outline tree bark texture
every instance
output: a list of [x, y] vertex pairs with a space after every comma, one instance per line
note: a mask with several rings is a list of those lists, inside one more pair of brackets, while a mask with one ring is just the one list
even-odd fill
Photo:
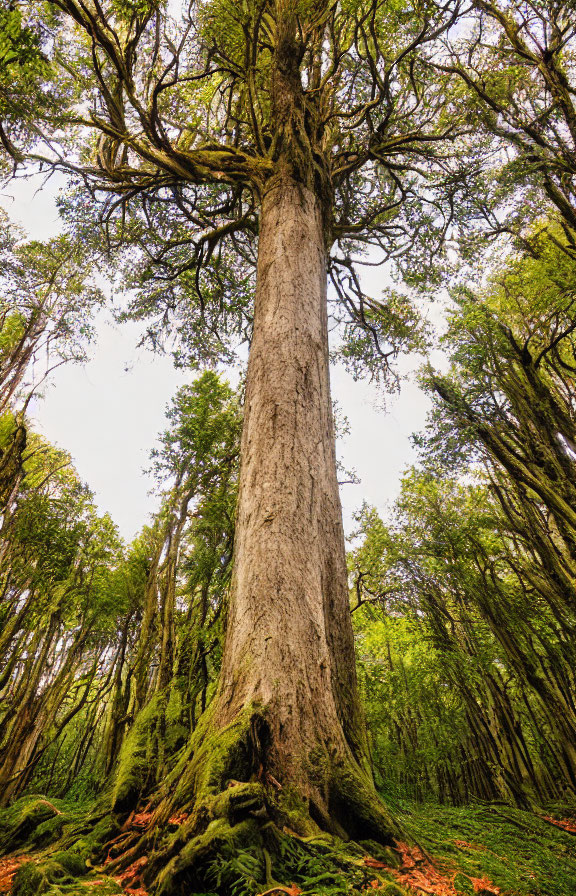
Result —
[[248, 366], [232, 591], [220, 684], [216, 700], [215, 724], [225, 727], [250, 703], [263, 708], [267, 725], [266, 769], [283, 784], [291, 781], [319, 812], [331, 812], [329, 782], [319, 779], [314, 757], [330, 755], [357, 768], [366, 762], [365, 737], [357, 688], [342, 519], [336, 471], [334, 433], [329, 381], [326, 250], [321, 206], [313, 192], [287, 176], [273, 181], [262, 199], [253, 339]]

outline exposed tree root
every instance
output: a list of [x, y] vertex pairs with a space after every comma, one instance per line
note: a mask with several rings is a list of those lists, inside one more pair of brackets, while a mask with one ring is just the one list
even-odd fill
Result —
[[[371, 851], [381, 849], [391, 869], [396, 861], [393, 843], [399, 832], [378, 797], [369, 778], [351, 756], [318, 745], [301, 766], [307, 770], [301, 782], [277, 779], [281, 776], [270, 761], [270, 740], [266, 717], [259, 708], [249, 707], [230, 725], [217, 731], [209, 709], [164, 783], [141, 806], [142, 788], [137, 785], [147, 751], [146, 732], [152, 727], [150, 710], [126, 744], [108, 800], [107, 814], [102, 814], [62, 834], [66, 818], [56, 820], [59, 809], [39, 800], [32, 810], [42, 824], [48, 815], [61, 851], [42, 866], [25, 868], [16, 877], [20, 896], [36, 886], [39, 892], [49, 892], [51, 883], [66, 879], [75, 860], [79, 877], [93, 867], [123, 887], [137, 887], [156, 896], [189, 896], [192, 892], [244, 896], [283, 888], [316, 886], [315, 893], [354, 893], [368, 887], [375, 871], [364, 863], [367, 847], [358, 845], [359, 840], [372, 841]], [[390, 872], [383, 872], [385, 881], [392, 882]]]
[[[267, 722], [263, 712], [250, 706], [229, 726], [215, 732], [210, 711], [205, 715], [178, 763], [155, 796], [153, 812], [131, 814], [131, 827], [108, 845], [108, 873], [122, 872], [144, 855], [148, 860], [141, 873], [144, 885], [162, 896], [208, 891], [227, 892], [221, 878], [225, 871], [214, 871], [228, 867], [230, 874], [246, 875], [247, 891], [286, 884], [285, 853], [296, 850], [302, 860], [316, 850], [326, 852], [326, 843], [372, 839], [382, 847], [391, 846], [400, 832], [378, 797], [369, 778], [352, 759], [317, 749], [310, 759], [310, 774], [300, 788], [290, 781], [282, 783], [269, 771]], [[131, 789], [118, 780], [113, 792], [123, 794], [122, 806], [127, 809], [125, 796]], [[124, 758], [119, 765], [129, 780], [134, 776], [129, 763]], [[273, 870], [280, 861], [281, 875]], [[150, 822], [142, 831], [142, 821]]]
[[308, 757], [307, 775], [301, 787], [289, 780], [280, 781], [273, 773], [269, 759], [269, 733], [265, 716], [259, 708], [249, 707], [230, 725], [216, 731], [210, 709], [204, 716], [191, 739], [161, 786], [142, 804], [143, 793], [139, 781], [147, 754], [146, 733], [151, 727], [152, 710], [134, 729], [133, 737], [127, 740], [109, 796], [110, 836], [96, 838], [89, 861], [122, 885], [139, 886], [158, 896], [180, 896], [203, 892], [227, 894], [234, 892], [253, 894], [280, 887], [301, 886], [312, 878], [328, 892], [351, 892], [373, 880], [373, 872], [362, 863], [366, 850], [354, 841], [370, 840], [394, 862], [393, 839], [400, 833], [373, 789], [370, 778], [351, 757], [318, 748]]
[[[205, 800], [203, 813], [181, 811], [159, 824], [161, 803], [155, 812], [146, 809], [128, 813], [121, 828], [117, 820], [86, 813], [69, 813], [37, 797], [25, 798], [0, 815], [0, 829], [6, 832], [9, 824], [22, 833], [22, 818], [35, 818], [37, 827], [28, 827], [27, 840], [19, 846], [21, 853], [0, 861], [0, 893], [20, 896], [152, 896], [350, 896], [378, 893], [388, 896], [491, 896], [514, 891], [492, 864], [497, 856], [482, 843], [489, 833], [490, 812], [482, 815], [489, 827], [477, 829], [481, 839], [472, 843], [456, 835], [444, 840], [439, 828], [436, 853], [436, 828], [426, 845], [437, 858], [432, 858], [422, 848], [397, 840], [392, 848], [374, 840], [345, 841], [329, 833], [300, 834], [281, 823], [281, 816], [271, 817], [281, 803], [276, 786], [255, 780], [246, 782], [230, 781], [231, 786]], [[535, 823], [544, 831], [556, 828], [559, 856], [569, 842], [566, 832], [534, 816], [526, 815], [524, 848], [530, 845]], [[573, 889], [542, 888], [546, 875], [540, 878], [538, 891], [564, 895]], [[508, 826], [502, 834], [502, 848], [516, 848]], [[486, 855], [486, 860], [462, 861], [462, 854]], [[51, 819], [38, 810], [39, 804], [52, 809]], [[475, 817], [472, 809], [461, 824], [471, 824]], [[58, 827], [51, 826], [53, 818], [59, 818]]]

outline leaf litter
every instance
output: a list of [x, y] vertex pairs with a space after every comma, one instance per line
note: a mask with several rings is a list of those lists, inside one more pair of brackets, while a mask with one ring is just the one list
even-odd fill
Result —
[[[455, 878], [460, 872], [456, 870], [442, 871], [435, 867], [432, 862], [418, 846], [412, 846], [400, 841], [395, 841], [396, 849], [402, 858], [402, 865], [398, 870], [369, 856], [364, 857], [364, 865], [375, 870], [381, 870], [394, 877], [399, 884], [419, 893], [424, 893], [430, 896], [458, 896], [458, 891], [455, 887]], [[473, 887], [475, 892], [484, 896], [499, 896], [501, 890], [485, 877], [479, 878], [466, 875]], [[368, 886], [375, 890], [385, 885], [373, 879]], [[482, 848], [461, 841], [458, 845], [478, 849]]]

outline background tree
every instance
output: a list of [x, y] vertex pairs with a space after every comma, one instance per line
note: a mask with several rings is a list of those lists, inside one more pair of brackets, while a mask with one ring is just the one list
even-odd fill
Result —
[[[520, 0], [504, 3], [493, 0], [473, 0], [457, 27], [442, 38], [442, 49], [428, 54], [430, 69], [443, 77], [453, 114], [464, 119], [477, 133], [477, 149], [459, 161], [447, 163], [454, 175], [455, 217], [466, 224], [461, 233], [461, 243], [472, 255], [477, 251], [479, 235], [493, 242], [497, 237], [512, 238], [521, 246], [531, 239], [525, 228], [531, 228], [532, 238], [552, 220], [559, 221], [563, 231], [562, 246], [574, 259], [576, 222], [575, 166], [576, 116], [576, 35], [572, 4], [547, 0], [536, 3]], [[557, 238], [553, 227], [548, 236]], [[546, 220], [541, 220], [544, 202]]]
[[70, 457], [31, 436], [23, 476], [9, 521], [3, 525], [0, 576], [2, 587], [2, 634], [0, 640], [0, 692], [1, 696], [0, 745], [3, 805], [26, 787], [46, 747], [84, 705], [108, 641], [101, 636], [103, 621], [111, 611], [108, 592], [111, 571], [119, 555], [120, 545], [116, 530], [108, 517], [99, 518], [87, 490], [70, 467]]
[[6, 514], [22, 474], [26, 435], [24, 416], [29, 403], [53, 370], [61, 364], [85, 359], [85, 343], [91, 334], [90, 314], [103, 297], [91, 280], [91, 268], [86, 253], [69, 237], [60, 237], [48, 243], [24, 242], [21, 233], [3, 216], [0, 222], [0, 247], [2, 262], [0, 282], [0, 511]]
[[43, 50], [43, 26], [37, 18], [31, 17], [24, 21], [22, 11], [17, 3], [5, 3], [0, 11], [0, 143], [4, 151], [0, 157], [2, 166], [8, 166], [11, 157], [15, 162], [23, 159], [22, 151], [34, 140], [32, 135], [38, 116], [38, 109], [54, 111], [56, 107], [54, 94], [46, 88], [50, 75], [50, 68]]
[[363, 601], [354, 617], [358, 632], [361, 676], [365, 690], [376, 767], [384, 789], [397, 798], [433, 799], [460, 805], [473, 799], [500, 800], [526, 808], [562, 798], [569, 801], [573, 788], [570, 696], [573, 692], [567, 631], [549, 608], [530, 591], [529, 579], [531, 562], [529, 544], [521, 545], [510, 532], [498, 502], [483, 484], [466, 485], [414, 471], [406, 477], [393, 521], [387, 529], [373, 513], [365, 511], [360, 521], [364, 541], [353, 553], [353, 569]]
[[[168, 481], [161, 510], [147, 535], [149, 558], [143, 597], [142, 617], [133, 656], [128, 659], [128, 679], [123, 700], [126, 713], [136, 726], [121, 756], [118, 780], [114, 782], [113, 806], [117, 810], [132, 806], [139, 796], [145, 796], [166, 776], [170, 757], [195, 728], [199, 714], [206, 708], [208, 689], [214, 676], [209, 671], [219, 660], [223, 606], [228, 592], [233, 539], [240, 415], [236, 395], [214, 372], [206, 372], [191, 386], [179, 390], [167, 414], [171, 427], [161, 436], [160, 447], [153, 452], [153, 469], [158, 479]], [[138, 714], [146, 707], [145, 724], [139, 725]]]
[[[573, 264], [562, 229], [549, 224], [528, 235], [530, 245], [501, 261], [483, 287], [457, 289], [444, 344], [451, 353], [452, 369], [444, 375], [429, 370], [424, 379], [435, 401], [427, 433], [416, 439], [424, 451], [425, 471], [405, 480], [396, 525], [388, 532], [366, 515], [363, 522], [368, 537], [356, 560], [357, 603], [387, 607], [387, 626], [394, 628], [394, 614], [399, 612], [420, 633], [421, 625], [442, 659], [438, 667], [433, 652], [422, 669], [443, 680], [448, 706], [456, 698], [461, 760], [454, 765], [453, 737], [430, 732], [425, 713], [411, 705], [421, 683], [404, 661], [400, 680], [405, 697], [391, 704], [397, 732], [379, 716], [387, 763], [398, 760], [398, 748], [406, 758], [401, 764], [415, 793], [435, 792], [456, 802], [475, 792], [491, 799], [497, 793], [520, 804], [571, 792], [573, 785], [573, 586], [569, 571], [573, 567], [571, 522], [573, 463]], [[442, 768], [442, 780], [420, 775], [422, 750], [431, 758], [423, 767]], [[438, 704], [438, 718], [446, 716], [446, 700]], [[450, 483], [449, 476], [464, 478], [463, 484]], [[398, 637], [407, 637], [399, 622]]]
[[[178, 393], [168, 414], [170, 425], [152, 459], [158, 485], [164, 487], [162, 509], [126, 551], [109, 519], [97, 514], [88, 490], [79, 480], [67, 455], [30, 433], [21, 478], [15, 492], [12, 510], [3, 527], [0, 573], [2, 586], [0, 653], [0, 745], [6, 803], [35, 784], [50, 796], [87, 797], [106, 784], [113, 787], [113, 801], [130, 804], [160, 781], [189, 736], [214, 687], [214, 670], [219, 667], [224, 604], [230, 578], [240, 416], [236, 395], [210, 371]], [[112, 786], [109, 778], [119, 761], [120, 769]], [[140, 715], [146, 710], [145, 737]]]

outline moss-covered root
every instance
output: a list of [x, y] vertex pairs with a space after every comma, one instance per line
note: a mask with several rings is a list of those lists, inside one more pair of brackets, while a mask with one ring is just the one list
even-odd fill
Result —
[[303, 838], [283, 832], [272, 822], [262, 823], [261, 819], [249, 818], [232, 825], [223, 818], [212, 821], [205, 832], [187, 843], [148, 885], [157, 896], [187, 896], [191, 893], [207, 892], [227, 896], [232, 893], [248, 896], [277, 888], [284, 891], [294, 884], [306, 896], [316, 896], [320, 893], [330, 896], [359, 896], [376, 883], [391, 896], [406, 896], [405, 891], [396, 885], [392, 871], [396, 858], [390, 851], [390, 868], [375, 867], [365, 861], [366, 847], [327, 835]]
[[[174, 834], [168, 835], [150, 855], [145, 874], [145, 883], [154, 886], [154, 891], [161, 894], [183, 893], [209, 885], [211, 863], [233, 862], [234, 858], [249, 850], [255, 854], [261, 849], [262, 841], [261, 829], [263, 824], [269, 822], [264, 789], [259, 782], [249, 782], [230, 787], [218, 794], [206, 794], [202, 800], [196, 802], [191, 816]], [[252, 868], [255, 878], [260, 877], [263, 865], [261, 856], [256, 862], [257, 867]]]
[[[331, 881], [330, 893], [353, 893], [356, 886], [375, 876], [363, 862], [367, 847], [323, 832], [310, 817], [307, 803], [293, 791], [270, 792], [260, 782], [234, 783], [219, 794], [207, 794], [202, 801], [196, 803], [193, 814], [175, 833], [166, 838], [150, 856], [143, 880], [157, 896], [182, 896], [191, 892], [215, 892], [228, 894], [241, 884], [239, 892], [249, 894], [263, 891], [281, 883], [309, 883], [308, 878]], [[386, 842], [383, 831], [389, 836], [388, 818], [379, 816], [380, 804], [375, 797], [373, 805], [367, 807], [367, 795], [353, 790], [351, 800], [362, 800], [365, 814], [360, 816], [358, 806], [354, 810], [356, 831], [365, 838], [376, 837], [369, 851], [379, 850], [387, 855], [386, 863], [394, 867], [398, 858], [392, 849], [381, 845]], [[348, 792], [353, 788], [348, 775], [344, 781]], [[353, 781], [355, 787], [368, 787], [362, 782]]]
[[227, 888], [242, 880], [246, 889], [254, 892], [266, 883], [266, 865], [259, 826], [253, 818], [231, 825], [224, 819], [217, 819], [211, 823], [205, 832], [189, 841], [160, 872], [154, 882], [154, 892], [160, 896], [182, 896], [190, 892], [211, 890], [215, 888], [219, 891], [230, 892]]
[[32, 848], [42, 846], [58, 837], [69, 818], [57, 805], [41, 796], [27, 796], [19, 799], [11, 806], [0, 811], [0, 855], [8, 854], [23, 847]]
[[84, 861], [78, 856], [70, 852], [61, 852], [56, 854], [50, 859], [42, 863], [29, 862], [23, 863], [16, 873], [12, 885], [11, 896], [41, 896], [46, 893], [62, 893], [61, 887], [70, 885], [74, 885], [76, 879], [82, 877], [87, 874], [88, 870]]
[[[144, 876], [144, 883], [158, 894], [178, 894], [217, 888], [211, 880], [211, 868], [223, 863], [234, 864], [238, 855], [252, 857], [246, 861], [259, 884], [271, 883], [270, 873], [266, 872], [266, 855], [271, 856], [265, 841], [272, 830], [301, 838], [320, 837], [324, 832], [345, 839], [371, 839], [390, 846], [401, 832], [380, 801], [367, 774], [351, 758], [336, 760], [325, 751], [321, 757], [309, 757], [311, 769], [306, 786], [277, 781], [267, 770], [269, 757], [269, 731], [265, 716], [256, 706], [248, 707], [228, 726], [216, 731], [210, 710], [204, 715], [185, 752], [164, 784], [164, 797], [157, 806], [153, 823], [137, 845], [113, 863], [115, 871], [145, 852], [149, 859]], [[188, 815], [175, 832], [171, 817]], [[317, 793], [320, 799], [309, 798], [307, 793]]]
[[405, 834], [397, 820], [393, 818], [378, 795], [368, 775], [355, 764], [336, 763], [332, 769], [330, 805], [330, 817], [343, 827], [347, 836], [358, 841], [369, 839], [388, 846], [393, 846], [396, 839], [405, 839]]

